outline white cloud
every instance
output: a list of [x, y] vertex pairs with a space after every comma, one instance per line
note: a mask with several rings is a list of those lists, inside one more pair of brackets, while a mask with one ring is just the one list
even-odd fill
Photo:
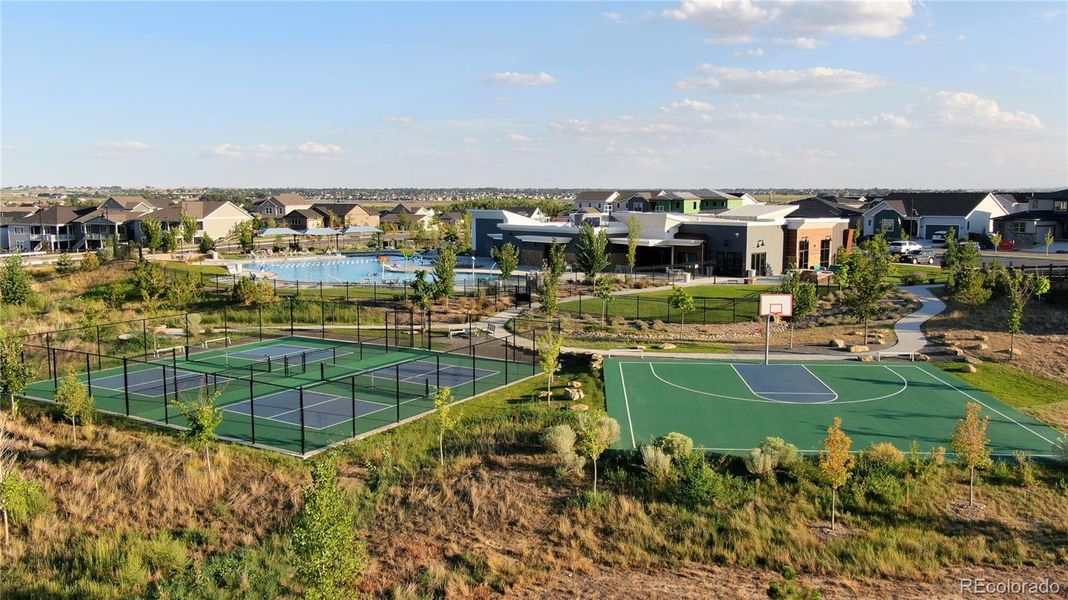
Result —
[[601, 13], [602, 17], [611, 22], [620, 24], [625, 23], [625, 19], [620, 13], [616, 12], [605, 12]]
[[1002, 110], [997, 101], [966, 92], [941, 91], [936, 95], [939, 105], [938, 118], [943, 124], [956, 127], [994, 129], [1013, 129], [1036, 130], [1044, 127], [1037, 115], [1021, 111], [1014, 112]]
[[751, 0], [683, 0], [678, 7], [663, 11], [662, 16], [668, 19], [695, 23], [713, 33], [735, 36], [743, 35], [765, 26], [771, 26], [800, 35], [834, 35], [858, 37], [890, 37], [902, 33], [904, 22], [913, 15], [912, 0], [850, 1], [837, 0], [790, 2], [763, 2]]
[[953, 38], [955, 42], [964, 42], [968, 40], [967, 36], [963, 34], [959, 34]]
[[133, 152], [151, 150], [152, 146], [140, 141], [119, 141], [117, 142], [100, 142], [93, 145], [97, 150], [108, 153]]
[[912, 127], [911, 122], [904, 116], [891, 113], [882, 113], [868, 118], [864, 118], [848, 120], [831, 120], [832, 127], [847, 129], [853, 128], [858, 129], [873, 129], [877, 128], [900, 129], [907, 129]]
[[1057, 18], [1066, 13], [1066, 9], [1060, 9], [1052, 10], [1044, 12], [1039, 15], [1041, 19], [1046, 20], [1052, 20]]
[[523, 142], [529, 142], [533, 141], [533, 139], [525, 135], [517, 133], [511, 133], [508, 137], [510, 141]]
[[660, 107], [660, 111], [666, 113], [681, 110], [685, 110], [697, 112], [706, 112], [714, 110], [714, 106], [706, 102], [689, 99], [685, 99], [680, 101], [675, 101], [667, 105]]
[[887, 80], [881, 76], [841, 68], [816, 67], [800, 70], [775, 70], [753, 71], [740, 68], [724, 67], [706, 64], [697, 68], [700, 72], [708, 74], [708, 77], [691, 77], [679, 81], [676, 86], [682, 89], [701, 89], [735, 94], [754, 95], [801, 93], [806, 94], [832, 94], [858, 92], [887, 85]]
[[300, 154], [314, 156], [323, 156], [341, 154], [342, 148], [338, 145], [317, 143], [317, 142], [308, 141], [297, 146], [296, 151]]
[[416, 123], [415, 119], [411, 117], [405, 116], [398, 116], [388, 116], [384, 117], [384, 121], [388, 122], [406, 125], [411, 125]]
[[796, 37], [792, 38], [776, 38], [772, 40], [772, 43], [779, 45], [791, 46], [799, 49], [810, 50], [826, 44], [826, 42], [812, 38], [806, 37]]
[[704, 40], [704, 44], [709, 45], [742, 45], [755, 43], [757, 38], [747, 35], [737, 35], [735, 36], [725, 36], [713, 38], [708, 38]]
[[764, 56], [764, 50], [761, 48], [753, 48], [749, 49], [733, 52], [733, 56], [737, 58], [746, 57], [760, 57]]
[[557, 82], [555, 77], [545, 72], [534, 74], [507, 71], [495, 73], [486, 78], [486, 82], [515, 86], [530, 86], [549, 85]]
[[904, 42], [905, 45], [917, 45], [925, 43], [930, 40], [932, 36], [922, 33], [917, 33], [909, 39]]

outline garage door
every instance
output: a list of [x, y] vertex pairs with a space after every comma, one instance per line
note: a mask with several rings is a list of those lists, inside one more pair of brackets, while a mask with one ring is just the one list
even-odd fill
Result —
[[952, 228], [957, 228], [957, 226], [952, 224], [926, 224], [925, 227], [925, 239], [931, 239], [934, 233], [940, 231], [947, 231]]

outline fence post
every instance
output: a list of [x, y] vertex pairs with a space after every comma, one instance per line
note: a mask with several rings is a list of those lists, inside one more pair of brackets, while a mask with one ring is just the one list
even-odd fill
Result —
[[254, 381], [250, 379], [249, 384], [249, 390], [250, 394], [249, 398], [250, 410], [250, 415], [251, 437], [252, 444], [256, 443], [255, 415], [254, 402], [255, 395], [254, 390]]
[[[289, 322], [290, 336], [294, 336], [294, 298], [289, 296]], [[298, 284], [299, 287], [299, 281]]]
[[89, 353], [85, 353], [86, 372], [87, 382], [87, 389], [90, 396], [92, 396], [92, 387], [91, 366], [90, 357]]
[[356, 419], [357, 415], [356, 410], [356, 390], [355, 375], [350, 377], [350, 394], [352, 418], [352, 437], [355, 438], [357, 434], [356, 429]]
[[52, 351], [51, 340], [51, 333], [46, 333], [46, 360], [48, 364], [48, 376], [50, 380], [53, 375]]
[[323, 299], [321, 298], [319, 303], [320, 307], [320, 316], [321, 334], [321, 338], [325, 340], [325, 309], [326, 305]]
[[440, 389], [440, 370], [441, 372], [440, 365], [440, 354], [435, 355], [436, 363], [436, 367], [435, 371], [436, 377], [436, 382], [435, 386]]
[[583, 316], [582, 303], [582, 295], [581, 290], [578, 294], [578, 314], [580, 317]]
[[702, 297], [702, 323], [706, 324], [708, 323], [707, 314], [707, 299]]
[[54, 390], [58, 390], [58, 350], [54, 348], [51, 351], [51, 360], [53, 363], [52, 373], [54, 386]]
[[102, 369], [101, 358], [102, 353], [101, 340], [101, 326], [97, 324], [96, 329], [96, 351], [97, 357], [98, 369]]
[[305, 424], [305, 413], [304, 394], [303, 385], [298, 388], [299, 392], [300, 427], [300, 433], [301, 455], [305, 454], [306, 443]]
[[143, 332], [143, 338], [144, 358], [147, 362], [148, 352], [148, 347], [147, 324], [147, 320], [142, 318]]
[[129, 390], [128, 371], [128, 359], [123, 356], [123, 376], [124, 384], [123, 386], [124, 392], [125, 412], [126, 416], [130, 416]]
[[532, 355], [531, 359], [532, 375], [536, 374], [536, 367], [537, 345], [537, 328], [535, 327], [532, 331], [533, 335], [532, 340]]
[[432, 350], [432, 311], [429, 307], [426, 311], [426, 322], [425, 326], [427, 338], [426, 343], [426, 350]]
[[477, 380], [476, 372], [477, 374], [476, 365], [476, 356], [472, 350], [471, 358], [472, 380], [471, 384], [473, 389], [471, 390], [472, 396], [476, 395], [476, 378]]
[[399, 363], [395, 365], [395, 387], [396, 409], [396, 421], [399, 422], [400, 420], [400, 386]]
[[167, 379], [166, 366], [162, 364], [161, 369], [163, 381], [163, 392], [164, 414], [164, 418], [165, 424], [169, 424], [169, 407], [168, 402]]

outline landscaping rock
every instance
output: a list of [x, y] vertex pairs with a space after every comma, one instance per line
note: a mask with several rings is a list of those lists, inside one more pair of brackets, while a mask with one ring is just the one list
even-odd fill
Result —
[[644, 351], [646, 348], [646, 346], [642, 345], [636, 345], [631, 348], [635, 350], [640, 350]]
[[979, 343], [975, 345], [974, 344], [973, 349], [983, 351], [989, 350], [989, 345], [985, 343]]
[[569, 387], [564, 389], [563, 392], [564, 399], [571, 401], [575, 401], [580, 400], [584, 397], [584, 393], [581, 389]]
[[970, 373], [975, 373], [977, 372], [977, 368], [973, 365], [969, 364], [966, 364], [961, 367], [961, 372]]
[[964, 356], [965, 352], [961, 349], [953, 346], [949, 346], [951, 347], [947, 347], [947, 353], [954, 356]]
[[874, 362], [874, 356], [873, 356], [869, 354], [865, 354], [867, 355], [862, 355], [858, 356], [858, 360], [861, 362]]
[[678, 347], [674, 344], [670, 343], [663, 343], [656, 347], [663, 350], [669, 350], [677, 348]]
[[845, 341], [840, 339], [832, 339], [829, 344], [830, 348], [841, 349], [845, 349], [846, 345]]
[[582, 412], [590, 410], [587, 405], [580, 403], [575, 403], [571, 405], [570, 404], [569, 409], [576, 412]]
[[867, 352], [871, 349], [865, 345], [851, 345], [848, 350], [851, 353], [860, 353]]
[[966, 363], [971, 364], [982, 364], [982, 361], [978, 358], [970, 356], [965, 356], [964, 359]]
[[985, 342], [989, 341], [989, 336], [984, 334], [982, 335], [977, 335], [975, 338], [976, 340], [981, 342]]
[[582, 386], [582, 382], [578, 380], [573, 380], [569, 382], [568, 386], [571, 388], [581, 388]]
[[541, 390], [543, 391], [538, 392], [538, 398], [543, 400], [548, 399], [552, 396], [550, 392], [546, 390]]
[[917, 353], [914, 357], [916, 361], [922, 362], [926, 362], [930, 361], [930, 357], [928, 355], [921, 353]]

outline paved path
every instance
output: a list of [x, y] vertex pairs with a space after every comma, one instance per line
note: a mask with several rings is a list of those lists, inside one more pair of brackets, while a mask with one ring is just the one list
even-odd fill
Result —
[[[918, 353], [928, 344], [921, 327], [927, 320], [945, 310], [946, 304], [938, 299], [928, 286], [907, 286], [900, 289], [916, 296], [922, 304], [919, 309], [901, 318], [894, 326], [897, 342], [894, 346], [866, 353]], [[763, 360], [763, 352], [729, 353], [684, 353], [656, 352], [649, 355], [664, 358], [679, 358], [717, 360]], [[509, 337], [505, 326], [510, 319], [521, 315], [525, 309], [513, 308], [484, 319], [476, 324], [479, 328], [486, 329], [495, 337]], [[857, 358], [857, 353], [838, 352], [823, 354], [773, 352], [772, 357], [777, 360], [819, 361], [830, 360], [848, 360]], [[562, 351], [568, 353], [594, 353], [607, 354], [608, 350], [577, 347], [563, 347]], [[643, 351], [620, 349], [611, 351], [613, 355], [644, 355]], [[516, 336], [516, 346], [528, 348], [533, 347], [530, 339]], [[534, 303], [530, 308], [538, 308], [540, 304]]]

